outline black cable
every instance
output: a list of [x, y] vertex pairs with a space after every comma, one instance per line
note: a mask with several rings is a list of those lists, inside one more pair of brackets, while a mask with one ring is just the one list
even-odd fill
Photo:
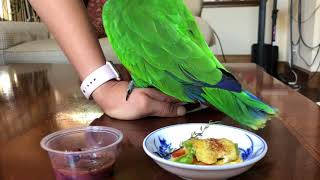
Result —
[[[290, 69], [292, 69], [293, 59], [293, 31], [292, 27], [293, 23], [292, 24], [292, 19], [290, 18], [290, 61], [289, 65]], [[290, 16], [291, 18], [293, 14], [293, 4], [292, 6], [293, 0], [290, 0]], [[298, 43], [300, 40], [300, 38], [298, 38]]]
[[316, 67], [316, 71], [314, 73], [310, 73], [312, 74], [308, 79], [308, 81], [306, 81], [300, 85], [302, 86], [300, 87], [304, 87], [303, 88], [308, 86], [308, 82], [309, 82], [315, 77], [317, 73], [320, 69], [320, 64], [319, 62], [317, 69]]
[[[320, 46], [320, 43], [317, 45], [316, 46], [308, 45], [305, 41], [302, 34], [302, 0], [299, 0], [298, 3], [299, 3], [298, 6], [298, 30], [301, 41], [306, 47], [310, 49], [314, 49]], [[292, 18], [292, 15], [291, 16]]]
[[[305, 23], [309, 21], [312, 17], [314, 17], [316, 12], [320, 9], [320, 5], [318, 5], [313, 11], [309, 17], [301, 21], [301, 23]], [[298, 19], [294, 17], [292, 17], [295, 22], [298, 22]]]
[[[309, 81], [311, 81], [315, 76], [320, 69], [320, 63], [319, 61], [318, 68], [317, 66], [315, 73], [314, 71], [313, 75], [310, 76], [308, 80]], [[318, 52], [319, 52], [319, 51], [318, 50]]]
[[[320, 7], [320, 5], [316, 8], [315, 9], [309, 17], [303, 21], [302, 20], [302, 5], [301, 0], [297, 1], [299, 2], [298, 7], [298, 21], [297, 19], [298, 25], [298, 38], [297, 43], [293, 42], [293, 32], [292, 28], [293, 23], [292, 23], [295, 19], [293, 16], [293, 0], [290, 0], [290, 48], [291, 54], [289, 67], [290, 71], [294, 74], [296, 78], [296, 83], [297, 81], [297, 75], [294, 71], [290, 65], [293, 65], [293, 46], [295, 46], [299, 45], [298, 55], [303, 61], [306, 65], [310, 67], [313, 66], [319, 54], [320, 50], [320, 44], [316, 46], [313, 47], [308, 45], [304, 40], [303, 36], [302, 35], [302, 23], [304, 23], [310, 20], [315, 14]], [[316, 48], [318, 48], [317, 52], [313, 60], [312, 61], [310, 65], [302, 55], [301, 57], [301, 43], [308, 48], [312, 50]], [[293, 87], [299, 88], [307, 86], [308, 82], [314, 78], [317, 72], [320, 68], [320, 61], [315, 72], [308, 78], [309, 79], [300, 85], [302, 86], [296, 85]], [[291, 83], [287, 81], [289, 84]]]
[[[299, 45], [298, 54], [300, 58], [308, 67], [312, 67], [316, 61], [317, 58], [319, 54], [320, 48], [320, 44], [317, 46], [313, 47], [308, 45], [304, 40], [302, 33], [302, 2], [303, 1], [299, 0], [298, 9], [298, 25], [299, 37], [298, 41]], [[312, 50], [315, 50], [313, 49], [318, 48], [315, 56], [311, 62], [312, 63], [308, 63], [306, 59], [301, 55], [301, 43], [302, 41], [303, 45]], [[315, 12], [317, 9], [317, 8], [313, 11]], [[314, 12], [313, 14], [315, 14]], [[319, 63], [320, 65], [320, 62]]]
[[[286, 82], [288, 84], [292, 86], [294, 87], [292, 88], [299, 88], [301, 87], [296, 85], [298, 80], [298, 78], [297, 74], [293, 69], [292, 67], [293, 63], [293, 31], [292, 26], [293, 24], [291, 18], [290, 19], [290, 50], [291, 54], [290, 52], [289, 69], [289, 73], [293, 74], [294, 76], [294, 81], [289, 81], [288, 79], [290, 78], [286, 77], [282, 77], [282, 80]], [[292, 7], [293, 0], [290, 0], [290, 17], [292, 16], [293, 12], [293, 5]], [[285, 75], [279, 75], [279, 77], [283, 76]]]
[[[320, 5], [318, 5], [312, 12], [309, 17], [303, 20], [301, 19], [300, 25], [301, 24], [308, 22], [311, 18], [313, 18], [317, 12], [320, 8]], [[299, 35], [297, 42], [293, 42], [294, 47], [295, 46], [299, 45], [301, 38], [300, 40], [300, 36]], [[293, 16], [293, 14], [292, 12], [291, 19], [293, 20], [298, 23], [299, 23], [299, 20]], [[301, 5], [298, 6], [301, 7]], [[317, 48], [317, 46], [314, 47]], [[301, 18], [301, 15], [300, 16]]]
[[223, 58], [223, 60], [226, 64], [227, 62], [227, 60], [226, 60], [224, 52], [221, 41], [217, 33], [213, 30], [214, 35], [215, 35], [218, 40], [221, 51]]
[[[318, 47], [316, 54], [311, 63], [310, 65], [305, 58], [301, 55], [301, 45], [299, 44], [298, 50], [298, 54], [299, 56], [308, 67], [309, 67], [313, 66], [316, 61], [317, 57], [318, 57], [320, 49], [320, 44]], [[320, 65], [320, 62], [319, 63]]]
[[300, 37], [299, 37], [296, 43], [292, 41], [293, 46], [297, 46], [300, 45]]
[[[290, 19], [290, 34], [293, 34], [292, 29], [293, 23], [291, 21], [294, 19], [293, 14], [293, 1], [290, 0], [290, 7], [289, 11]], [[300, 44], [300, 36], [298, 36], [298, 38], [296, 42], [293, 42], [293, 37], [290, 37], [290, 44], [293, 44], [291, 45], [296, 46]]]
[[[297, 41], [297, 43], [294, 43], [292, 39], [291, 40], [293, 45], [296, 46], [298, 45], [298, 54], [299, 56], [305, 64], [309, 67], [313, 66], [319, 54], [320, 48], [320, 43], [318, 46], [312, 47], [307, 45], [304, 40], [302, 34], [302, 19], [301, 21], [302, 15], [302, 4], [301, 0], [299, 0], [298, 9], [298, 23], [299, 33], [299, 37]], [[311, 62], [312, 63], [308, 63], [306, 59], [301, 55], [301, 42], [308, 48], [314, 50], [316, 48], [318, 48], [315, 56]], [[290, 14], [292, 20], [294, 20], [293, 16], [293, 8], [291, 9], [290, 7], [290, 13], [292, 13], [291, 16]], [[313, 11], [316, 12], [320, 6]], [[292, 25], [292, 21], [290, 21], [291, 26]], [[293, 59], [292, 55], [291, 58]], [[313, 15], [315, 14], [314, 12]], [[291, 36], [290, 38], [292, 38]]]
[[[303, 1], [299, 0], [298, 9], [298, 32], [299, 36], [296, 46], [298, 43], [298, 54], [300, 58], [308, 67], [312, 67], [315, 63], [320, 51], [320, 42], [319, 45], [313, 47], [307, 44], [304, 39], [302, 33], [302, 22], [303, 24], [302, 17], [302, 2]], [[312, 63], [308, 63], [306, 59], [301, 55], [301, 43], [306, 47], [311, 50], [313, 50], [316, 48], [318, 48], [315, 56], [311, 62]], [[314, 78], [317, 72], [320, 68], [320, 61], [315, 72], [311, 75], [305, 83], [302, 83], [302, 87], [307, 86], [307, 83]], [[319, 5], [313, 12], [311, 16], [305, 20], [305, 22], [309, 21], [315, 14], [316, 12], [320, 7]], [[292, 21], [295, 20], [292, 14], [290, 16], [291, 16], [290, 24], [292, 24]], [[291, 42], [292, 44], [290, 45], [293, 45], [293, 42]], [[292, 13], [292, 9], [291, 8], [291, 13]], [[291, 4], [292, 2], [292, 0], [291, 0]], [[292, 4], [291, 5], [292, 7]], [[291, 28], [292, 30], [292, 27]]]

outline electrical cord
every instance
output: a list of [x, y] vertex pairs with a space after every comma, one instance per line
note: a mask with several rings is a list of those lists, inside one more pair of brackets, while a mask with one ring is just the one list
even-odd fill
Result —
[[[320, 63], [319, 62], [317, 69], [316, 67], [316, 71], [307, 79], [310, 81], [312, 80], [320, 69]], [[318, 50], [318, 52], [319, 52], [319, 51]]]
[[[298, 24], [298, 29], [299, 37], [296, 44], [290, 44], [295, 46], [299, 45], [298, 48], [298, 54], [300, 58], [308, 67], [312, 67], [314, 65], [319, 54], [320, 48], [320, 43], [316, 46], [311, 46], [306, 43], [302, 35], [302, 24], [307, 22], [313, 18], [316, 14], [316, 12], [320, 9], [320, 5], [317, 6], [313, 11], [309, 17], [303, 20], [302, 19], [302, 5], [301, 0], [299, 0], [298, 8], [298, 19], [297, 19], [291, 15], [291, 21], [296, 21]], [[311, 62], [312, 63], [308, 63], [306, 59], [301, 55], [301, 44], [302, 44], [306, 47], [311, 50], [313, 50], [316, 48], [318, 48], [315, 56]], [[308, 82], [309, 82], [315, 77], [317, 73], [320, 69], [320, 61], [319, 64], [317, 66], [316, 71], [312, 74], [311, 72], [311, 76], [309, 75], [308, 81], [306, 81], [303, 83], [301, 85], [302, 88], [308, 86]], [[292, 5], [292, 0], [291, 2], [291, 7]]]
[[[309, 21], [312, 17], [314, 17], [317, 12], [320, 8], [320, 5], [318, 5], [310, 15], [309, 17], [303, 20], [301, 20], [301, 23], [305, 23]], [[294, 17], [292, 17], [295, 22], [298, 22], [298, 19]]]
[[213, 30], [213, 32], [215, 36], [218, 40], [222, 55], [224, 63], [228, 63], [227, 62], [224, 52], [221, 41], [217, 33]]
[[[298, 80], [298, 76], [296, 72], [294, 71], [292, 67], [293, 63], [293, 31], [292, 26], [293, 24], [291, 19], [290, 22], [290, 53], [291, 51], [290, 55], [289, 68], [289, 72], [291, 72], [294, 76], [294, 80], [292, 81], [287, 81], [288, 84], [293, 86], [295, 88], [300, 88], [299, 86], [295, 87], [295, 85], [297, 85]], [[290, 16], [292, 16], [293, 12], [293, 8], [292, 4], [293, 2], [294, 1], [290, 0], [291, 1], [290, 4]], [[297, 41], [300, 41], [300, 37], [299, 40]]]
[[[289, 64], [288, 71], [289, 72], [282, 74], [281, 72], [278, 76], [279, 79], [290, 86], [291, 87], [296, 90], [298, 90], [302, 87], [301, 86], [297, 84], [298, 80], [298, 76], [297, 74], [292, 67], [293, 65], [293, 48], [294, 44], [293, 39], [293, 23], [291, 19], [293, 12], [293, 5], [292, 7], [293, 0], [290, 0], [290, 7], [289, 11], [290, 15], [290, 52], [291, 52], [290, 55], [288, 63]], [[300, 39], [299, 37], [296, 44], [300, 43]], [[292, 76], [293, 74], [293, 78], [292, 80]]]
[[320, 64], [319, 62], [317, 69], [316, 67], [316, 71], [314, 73], [310, 73], [313, 75], [309, 76], [308, 81], [305, 81], [305, 82], [301, 84], [301, 86], [302, 88], [308, 86], [307, 84], [309, 83], [307, 82], [309, 82], [315, 77], [317, 73], [320, 69]]
[[298, 46], [300, 43], [300, 37], [299, 35], [297, 42], [296, 43], [292, 41], [294, 40], [291, 41], [293, 42], [291, 42], [293, 46]]
[[[298, 54], [300, 58], [308, 67], [312, 67], [315, 63], [320, 51], [320, 43], [316, 46], [311, 46], [307, 44], [304, 40], [303, 36], [302, 35], [302, 25], [303, 23], [309, 21], [314, 15], [315, 17], [315, 13], [319, 10], [320, 6], [316, 7], [313, 12], [312, 15], [303, 22], [302, 19], [302, 2], [303, 1], [299, 0], [298, 14], [298, 23], [299, 39]], [[301, 41], [305, 47], [309, 48], [309, 49], [313, 50], [317, 48], [317, 51], [315, 56], [311, 62], [312, 63], [308, 63], [306, 59], [301, 55], [301, 46], [300, 39]], [[317, 72], [320, 68], [320, 61], [316, 69], [315, 73], [312, 74], [308, 79], [309, 81], [313, 79], [315, 76]]]
[[[315, 46], [310, 46], [312, 45], [307, 44], [303, 37], [302, 32], [302, 24], [305, 22], [309, 21], [316, 13], [319, 9], [320, 5], [312, 12], [311, 16], [306, 19], [302, 22], [302, 1], [300, 0], [298, 2], [298, 21], [297, 19], [298, 25], [298, 38], [296, 42], [293, 42], [293, 22], [295, 19], [293, 16], [293, 0], [290, 0], [290, 47], [290, 51], [289, 72], [293, 74], [294, 76], [294, 81], [289, 81], [288, 78], [283, 78], [281, 79], [285, 79], [287, 83], [295, 88], [299, 89], [303, 86], [305, 86], [307, 82], [302, 84], [300, 86], [297, 84], [298, 80], [298, 76], [296, 72], [294, 71], [292, 67], [293, 63], [293, 48], [294, 46], [298, 46], [298, 51], [297, 53], [300, 59], [309, 67], [313, 66], [315, 63], [320, 51], [320, 44]], [[301, 49], [302, 49], [301, 45], [303, 45], [308, 48], [308, 49], [313, 50], [317, 48], [317, 52], [311, 63], [307, 63], [309, 62], [301, 55]], [[320, 68], [320, 61], [319, 64], [316, 69], [316, 72], [310, 76], [308, 79], [309, 81], [313, 79], [314, 78], [316, 73]]]
[[[298, 49], [298, 54], [300, 58], [300, 60], [301, 58], [303, 62], [309, 67], [313, 66], [314, 64], [315, 63], [320, 51], [320, 45], [319, 45], [315, 56], [311, 62], [312, 63], [308, 63], [306, 59], [301, 55], [301, 51], [302, 47], [301, 49], [301, 44], [299, 44]], [[320, 65], [320, 62], [319, 63]]]
[[[316, 46], [308, 45], [305, 41], [302, 35], [302, 0], [297, 1], [299, 2], [298, 5], [298, 26], [299, 38], [304, 45], [308, 48], [310, 49], [314, 49], [318, 47], [320, 47], [320, 43], [317, 45]], [[292, 13], [291, 16], [292, 18]]]
[[[291, 18], [290, 19], [290, 57], [289, 66], [291, 71], [292, 71], [293, 57], [293, 31], [292, 26], [293, 24]], [[293, 11], [293, 5], [292, 7], [293, 0], [290, 0], [290, 17], [292, 17]], [[298, 39], [298, 44], [300, 40], [300, 36]]]
[[[302, 41], [304, 45], [310, 49], [312, 49], [317, 48], [320, 44], [312, 47], [313, 46], [308, 45], [305, 41], [302, 36], [302, 24], [307, 22], [312, 19], [311, 18], [315, 16], [316, 12], [320, 9], [320, 5], [317, 6], [313, 11], [309, 17], [304, 20], [301, 19], [302, 15], [302, 9], [301, 5], [302, 5], [301, 1], [299, 0], [298, 11], [298, 19], [293, 16], [293, 12], [292, 11], [291, 19], [298, 23], [298, 28], [299, 36], [297, 41], [296, 42], [292, 42], [294, 46], [295, 46], [299, 45], [301, 41]], [[292, 6], [291, 4], [290, 6]]]

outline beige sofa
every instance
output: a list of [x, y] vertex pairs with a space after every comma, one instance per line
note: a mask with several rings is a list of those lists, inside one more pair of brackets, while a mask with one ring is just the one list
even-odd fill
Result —
[[[69, 63], [66, 57], [59, 47], [54, 39], [50, 38], [50, 34], [46, 26], [42, 23], [20, 22], [0, 22], [0, 64], [21, 63]], [[192, 12], [196, 17], [199, 26], [204, 35], [207, 42], [210, 46], [214, 46], [214, 40], [213, 29], [209, 26], [207, 22], [200, 17], [202, 8], [202, 0], [185, 0]], [[99, 41], [105, 55], [106, 59], [111, 60], [115, 63], [119, 63], [118, 59], [111, 47], [109, 43], [107, 38], [100, 38]]]

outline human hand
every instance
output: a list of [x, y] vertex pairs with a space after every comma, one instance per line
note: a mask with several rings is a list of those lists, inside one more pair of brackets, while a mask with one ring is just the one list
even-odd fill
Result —
[[148, 116], [171, 117], [183, 116], [186, 112], [186, 109], [182, 106], [177, 104], [178, 101], [172, 97], [166, 95], [153, 88], [135, 88], [130, 95], [128, 100], [126, 102], [126, 95], [129, 82], [123, 81], [109, 81], [98, 88], [93, 92], [93, 97], [97, 104], [102, 108], [105, 113], [111, 117], [124, 120], [132, 120], [142, 118]]

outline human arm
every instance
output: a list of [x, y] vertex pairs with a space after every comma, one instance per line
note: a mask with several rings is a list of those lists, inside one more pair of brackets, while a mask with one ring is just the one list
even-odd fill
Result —
[[[30, 0], [31, 3], [44, 23], [48, 26], [49, 30], [53, 33], [55, 38], [73, 66], [74, 66], [82, 80], [95, 70], [105, 64], [105, 58], [100, 47], [92, 27], [88, 19], [83, 2], [79, 0]], [[165, 95], [154, 89], [134, 89], [127, 102], [125, 97], [128, 84], [126, 81], [109, 81], [96, 89], [93, 93], [93, 97], [99, 106], [103, 109], [105, 113], [114, 118], [130, 120], [140, 118], [147, 116], [159, 116], [172, 117], [186, 114], [185, 113], [185, 109], [181, 106], [177, 106], [174, 99]]]

